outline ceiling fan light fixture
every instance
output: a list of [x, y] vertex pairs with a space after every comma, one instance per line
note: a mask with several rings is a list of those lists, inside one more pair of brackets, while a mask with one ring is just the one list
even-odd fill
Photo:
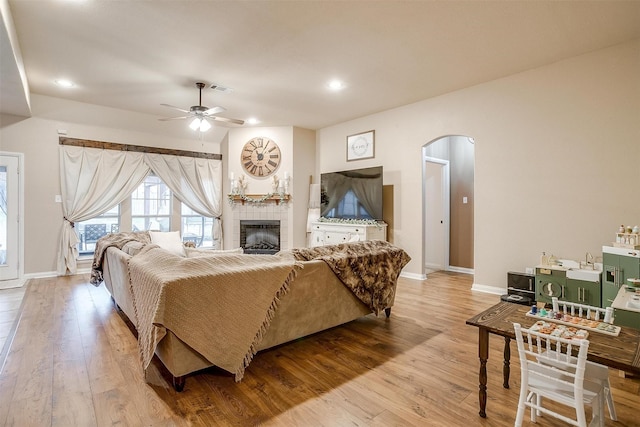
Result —
[[207, 120], [203, 118], [200, 123], [200, 129], [199, 127], [200, 132], [205, 132], [211, 129], [212, 125]]
[[192, 119], [188, 126], [194, 131], [205, 132], [212, 128], [211, 121], [240, 125], [244, 125], [244, 120], [235, 119], [217, 116], [217, 114], [226, 111], [225, 107], [217, 106], [210, 108], [202, 105], [202, 90], [206, 85], [203, 83], [199, 82], [195, 84], [199, 90], [199, 101], [198, 105], [192, 106], [188, 109], [181, 108], [168, 104], [160, 104], [187, 114], [179, 117], [160, 118], [159, 121], [165, 121], [181, 119]]
[[194, 131], [199, 129], [201, 125], [201, 121], [203, 121], [198, 117], [197, 117], [193, 119], [189, 126]]

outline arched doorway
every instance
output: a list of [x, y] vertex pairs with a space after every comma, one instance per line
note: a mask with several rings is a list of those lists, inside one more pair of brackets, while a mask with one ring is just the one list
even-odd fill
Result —
[[467, 136], [452, 135], [440, 137], [422, 146], [423, 200], [423, 270], [425, 275], [436, 270], [454, 271], [473, 274], [474, 264], [473, 252], [474, 248], [474, 170], [475, 150], [474, 139]]

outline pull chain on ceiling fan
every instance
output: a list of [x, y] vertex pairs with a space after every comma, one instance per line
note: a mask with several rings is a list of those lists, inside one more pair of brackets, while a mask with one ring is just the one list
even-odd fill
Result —
[[161, 105], [172, 108], [187, 114], [183, 116], [168, 118], [161, 118], [160, 121], [176, 120], [193, 118], [189, 126], [193, 131], [198, 130], [201, 132], [205, 132], [211, 128], [211, 124], [208, 120], [217, 121], [226, 124], [231, 124], [244, 125], [244, 120], [228, 118], [217, 116], [217, 114], [226, 111], [225, 107], [217, 106], [210, 108], [202, 105], [202, 90], [205, 86], [205, 84], [199, 81], [196, 86], [199, 90], [199, 104], [195, 106], [192, 106], [187, 110], [168, 104], [161, 104]]

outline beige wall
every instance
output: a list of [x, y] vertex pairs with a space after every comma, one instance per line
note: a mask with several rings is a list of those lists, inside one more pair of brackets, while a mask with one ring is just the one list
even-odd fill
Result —
[[309, 186], [311, 182], [311, 178], [315, 175], [316, 167], [315, 161], [316, 143], [316, 132], [312, 130], [297, 128], [293, 128], [293, 173], [292, 178], [293, 198], [292, 202], [293, 216], [293, 238], [292, 247], [307, 247], [307, 226], [309, 195]]
[[[422, 270], [421, 146], [444, 135], [467, 135], [475, 138], [475, 227], [474, 236], [475, 288], [498, 291], [505, 288], [507, 271], [520, 271], [537, 263], [542, 250], [563, 257], [581, 259], [587, 251], [599, 255], [602, 245], [610, 242], [619, 224], [640, 224], [640, 204], [637, 199], [638, 165], [640, 153], [640, 41], [634, 41], [427, 100], [319, 130], [316, 136], [315, 180], [321, 172], [384, 165], [384, 184], [394, 186], [394, 243], [404, 248], [414, 258], [405, 269], [406, 275], [420, 277]], [[53, 272], [62, 210], [53, 197], [60, 193], [58, 163], [58, 129], [64, 129], [72, 137], [218, 153], [224, 150], [226, 131], [209, 133], [204, 141], [190, 136], [172, 121], [158, 126], [157, 117], [32, 95], [33, 118], [0, 117], [0, 150], [25, 153], [25, 274]], [[345, 157], [346, 135], [376, 129], [376, 158], [347, 163]], [[287, 159], [282, 167], [295, 172], [294, 180], [305, 176]], [[292, 148], [297, 131], [287, 128]]]
[[[247, 194], [266, 194], [272, 192], [272, 176], [262, 179], [251, 177], [243, 170], [240, 160], [242, 148], [251, 138], [261, 136], [268, 137], [278, 144], [282, 155], [282, 161], [275, 174], [280, 178], [284, 178], [284, 171], [289, 172], [291, 179], [289, 192], [294, 195], [288, 206], [287, 236], [291, 236], [290, 247], [306, 247], [306, 224], [309, 188], [309, 177], [315, 173], [315, 131], [287, 126], [281, 127], [255, 127], [231, 129], [228, 135], [228, 143], [223, 144], [223, 162], [226, 166], [225, 180], [223, 186], [224, 193], [228, 194], [230, 190], [229, 173], [233, 172], [236, 178], [244, 174], [248, 182]], [[223, 211], [223, 231], [226, 236], [231, 236], [233, 232], [232, 224], [233, 210], [226, 202]], [[230, 249], [232, 240], [225, 239], [225, 247]]]
[[357, 167], [384, 165], [384, 183], [395, 186], [395, 218], [394, 243], [406, 250], [413, 259], [403, 271], [408, 275], [422, 276], [421, 146], [444, 135], [466, 135], [475, 138], [475, 221], [474, 240], [475, 288], [498, 292], [506, 288], [506, 271], [521, 271], [536, 264], [542, 251], [564, 257], [582, 259], [587, 251], [601, 255], [601, 246], [610, 242], [619, 224], [640, 223], [640, 205], [637, 194], [640, 146], [640, 40], [623, 44], [420, 102], [318, 130], [318, 148], [319, 173], [350, 168], [342, 155], [347, 135], [371, 129], [376, 131], [375, 159], [359, 161]]
[[[157, 118], [140, 114], [35, 95], [31, 95], [33, 117], [0, 116], [0, 151], [24, 153], [24, 180], [25, 184], [24, 217], [24, 272], [26, 276], [48, 274], [55, 274], [59, 232], [62, 221], [62, 205], [54, 201], [55, 195], [60, 194], [58, 143], [58, 129], [65, 129], [69, 137], [166, 148], [177, 148], [186, 150], [219, 153], [219, 142], [201, 140], [195, 136], [189, 139], [179, 137], [186, 126], [163, 127], [157, 125]], [[79, 263], [79, 268], [89, 268], [90, 262]], [[185, 132], [184, 136], [194, 135]]]

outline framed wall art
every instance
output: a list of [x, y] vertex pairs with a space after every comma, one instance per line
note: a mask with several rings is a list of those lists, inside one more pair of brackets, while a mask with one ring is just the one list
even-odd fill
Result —
[[375, 131], [373, 130], [347, 136], [347, 156], [346, 160], [349, 161], [359, 160], [373, 158], [375, 157]]

